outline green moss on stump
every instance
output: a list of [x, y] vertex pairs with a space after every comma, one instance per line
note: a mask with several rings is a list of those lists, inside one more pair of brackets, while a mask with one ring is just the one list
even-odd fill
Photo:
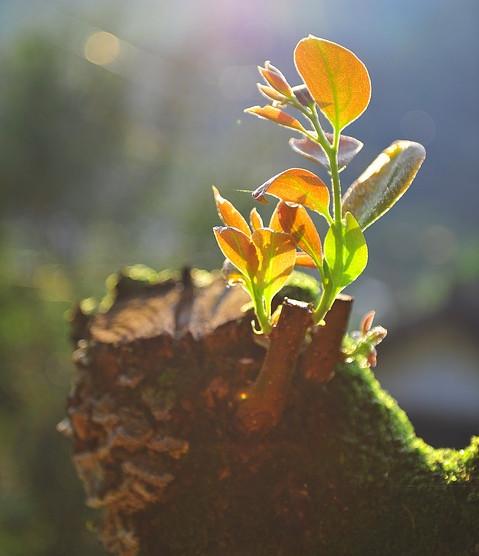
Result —
[[[475, 437], [468, 448], [462, 450], [434, 449], [417, 437], [406, 414], [382, 388], [371, 371], [354, 363], [339, 367], [335, 377], [329, 384], [315, 389], [298, 387], [295, 403], [302, 398], [302, 406], [290, 408], [281, 426], [269, 438], [266, 444], [259, 442], [258, 453], [266, 453], [266, 461], [252, 472], [247, 472], [236, 461], [231, 438], [211, 444], [212, 430], [198, 431], [197, 445], [193, 444], [190, 462], [199, 479], [164, 509], [157, 507], [150, 515], [148, 544], [145, 556], [227, 554], [232, 556], [311, 555], [372, 555], [463, 556], [479, 554], [479, 438]], [[219, 481], [218, 476], [229, 455], [229, 476]]]

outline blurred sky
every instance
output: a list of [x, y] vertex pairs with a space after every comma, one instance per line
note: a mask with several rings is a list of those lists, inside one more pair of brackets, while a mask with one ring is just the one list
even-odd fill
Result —
[[[111, 168], [111, 183], [103, 183], [104, 196], [131, 201], [131, 230], [136, 236], [136, 248], [116, 248], [107, 241], [111, 265], [136, 262], [135, 253], [154, 266], [188, 262], [204, 266], [220, 264], [206, 218], [215, 219], [211, 207], [194, 216], [188, 203], [208, 204], [206, 192], [214, 182], [238, 201], [234, 188], [251, 188], [289, 165], [309, 165], [287, 151], [287, 132], [245, 116], [242, 108], [262, 101], [255, 90], [256, 65], [269, 58], [294, 82], [298, 81], [292, 61], [292, 51], [298, 39], [310, 33], [347, 45], [365, 61], [372, 76], [373, 94], [368, 112], [347, 130], [365, 143], [365, 147], [344, 176], [346, 186], [378, 152], [396, 138], [408, 138], [424, 143], [429, 155], [412, 189], [390, 215], [368, 232], [372, 252], [370, 268], [363, 281], [369, 288], [381, 282], [387, 287], [409, 288], [409, 280], [420, 281], [415, 268], [428, 275], [455, 273], [462, 248], [477, 244], [478, 105], [478, 4], [475, 0], [403, 2], [329, 0], [288, 2], [280, 0], [266, 2], [215, 0], [196, 1], [42, 0], [32, 2], [3, 0], [0, 5], [0, 18], [3, 44], [28, 31], [41, 29], [72, 64], [86, 55], [85, 44], [93, 33], [104, 30], [118, 38], [100, 69], [118, 75], [128, 88], [129, 147], [140, 160], [160, 159], [167, 143], [174, 146], [168, 171], [151, 172], [149, 185], [138, 185], [133, 174], [114, 183], [115, 168]], [[202, 238], [190, 238], [195, 223]], [[143, 200], [131, 196], [136, 187]]]
[[[343, 176], [345, 188], [379, 151], [399, 137], [420, 141], [427, 147], [428, 157], [415, 183], [398, 207], [367, 233], [372, 248], [369, 269], [361, 282], [376, 295], [381, 282], [386, 298], [390, 288], [410, 288], [412, 282], [424, 296], [422, 283], [437, 280], [437, 288], [442, 288], [443, 275], [452, 276], [477, 245], [478, 105], [479, 68], [477, 63], [479, 6], [475, 0], [402, 2], [335, 0], [258, 2], [219, 0], [193, 1], [82, 1], [40, 0], [33, 2], [3, 0], [0, 6], [1, 37], [5, 43], [30, 30], [43, 29], [71, 63], [86, 62], [86, 44], [92, 33], [105, 30], [119, 39], [110, 56], [98, 71], [112, 72], [124, 82], [128, 92], [129, 129], [128, 140], [137, 159], [160, 159], [167, 143], [172, 159], [167, 172], [152, 170], [148, 182], [144, 175], [137, 183], [134, 172], [115, 181], [115, 167], [101, 186], [105, 197], [130, 200], [134, 188], [148, 199], [148, 206], [134, 198], [128, 228], [137, 237], [135, 250], [120, 240], [120, 250], [107, 241], [105, 258], [111, 266], [136, 262], [136, 253], [155, 266], [186, 263], [209, 266], [221, 263], [208, 229], [215, 218], [210, 206], [196, 215], [191, 205], [208, 203], [209, 187], [214, 182], [246, 208], [249, 202], [233, 190], [253, 187], [290, 165], [309, 165], [288, 151], [288, 132], [243, 115], [242, 108], [262, 102], [255, 89], [256, 65], [267, 58], [280, 67], [292, 82], [297, 83], [291, 52], [299, 38], [311, 33], [339, 42], [353, 49], [367, 64], [372, 78], [373, 94], [368, 112], [347, 130], [366, 144], [362, 152]], [[76, 244], [83, 253], [87, 232], [79, 223]]]

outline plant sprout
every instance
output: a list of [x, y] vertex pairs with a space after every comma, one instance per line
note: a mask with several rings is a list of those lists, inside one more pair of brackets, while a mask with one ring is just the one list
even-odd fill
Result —
[[[219, 215], [225, 226], [213, 229], [221, 250], [227, 259], [226, 272], [228, 283], [240, 283], [251, 297], [261, 333], [269, 334], [276, 321], [271, 312], [272, 298], [285, 283], [295, 265], [317, 268], [321, 283], [321, 295], [313, 311], [314, 324], [324, 324], [325, 317], [339, 293], [359, 277], [367, 265], [368, 249], [363, 232], [393, 206], [410, 186], [425, 157], [425, 148], [416, 142], [397, 140], [381, 153], [342, 196], [340, 174], [361, 149], [364, 143], [341, 133], [367, 109], [371, 94], [370, 78], [364, 63], [347, 48], [325, 39], [310, 36], [299, 41], [294, 52], [295, 66], [304, 83], [292, 88], [282, 73], [268, 61], [258, 70], [266, 83], [257, 85], [261, 94], [268, 99], [269, 105], [249, 107], [246, 112], [297, 132], [301, 136], [289, 139], [289, 146], [297, 153], [324, 168], [329, 175], [330, 188], [320, 177], [306, 169], [292, 168], [275, 175], [251, 193], [256, 201], [266, 202], [265, 195], [279, 200], [267, 228], [255, 208], [250, 214], [250, 226], [239, 212], [213, 188]], [[327, 221], [328, 229], [323, 243], [308, 211], [316, 212]], [[286, 112], [286, 108], [297, 110], [304, 123]], [[332, 127], [329, 132], [324, 129], [322, 121]]]

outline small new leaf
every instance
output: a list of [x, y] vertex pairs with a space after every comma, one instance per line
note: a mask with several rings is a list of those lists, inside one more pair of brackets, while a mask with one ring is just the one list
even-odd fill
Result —
[[234, 206], [231, 202], [223, 198], [216, 187], [212, 186], [216, 206], [219, 217], [226, 226], [233, 227], [238, 229], [248, 236], [251, 236], [251, 231], [246, 221], [239, 211]]
[[250, 212], [250, 221], [251, 229], [254, 231], [260, 228], [263, 228], [263, 222], [261, 217], [256, 208], [253, 208]]
[[269, 100], [275, 101], [278, 102], [283, 103], [287, 100], [286, 99], [282, 94], [277, 92], [276, 90], [269, 86], [258, 83], [257, 82], [257, 86], [260, 93]]
[[349, 211], [354, 214], [362, 229], [365, 229], [377, 220], [395, 204], [407, 190], [413, 181], [426, 156], [425, 148], [418, 143], [402, 140], [394, 142], [377, 157], [373, 162], [350, 187], [346, 192], [343, 198], [343, 214]]
[[343, 226], [338, 231], [338, 227], [334, 225], [329, 229], [326, 235], [324, 245], [324, 254], [335, 288], [339, 291], [344, 288], [358, 278], [365, 268], [368, 260], [368, 248], [362, 231], [357, 221], [351, 213], [347, 213], [345, 219]]
[[277, 232], [264, 228], [255, 231], [252, 236], [252, 240], [258, 254], [259, 266], [255, 279], [264, 296], [267, 306], [270, 305], [273, 296], [283, 287], [294, 268], [296, 257], [295, 247], [291, 237], [287, 234], [281, 232]]
[[300, 266], [310, 268], [317, 268], [317, 266], [315, 262], [311, 257], [311, 256], [306, 253], [299, 251], [296, 254], [296, 263], [295, 261], [296, 266]]
[[214, 227], [213, 231], [219, 247], [226, 258], [244, 275], [250, 279], [257, 272], [259, 265], [259, 261], [255, 247], [248, 236], [236, 228], [228, 227]]
[[254, 106], [245, 110], [244, 112], [254, 115], [260, 118], [272, 121], [282, 126], [304, 132], [305, 130], [301, 123], [295, 118], [278, 108], [268, 105], [264, 106]]
[[308, 107], [314, 104], [314, 100], [309, 92], [309, 91], [305, 85], [299, 85], [292, 88], [295, 97], [302, 106]]
[[371, 85], [368, 72], [362, 61], [352, 52], [346, 48], [330, 41], [312, 36], [300, 40], [295, 50], [294, 55], [296, 67], [314, 99], [335, 130], [339, 132], [361, 115], [368, 106], [371, 94]]
[[283, 95], [287, 96], [287, 97], [292, 95], [292, 90], [289, 84], [284, 76], [280, 70], [274, 66], [268, 61], [266, 61], [263, 68], [258, 66], [258, 70], [267, 83], [274, 89]]
[[[320, 145], [307, 138], [290, 138], [289, 143], [290, 147], [297, 153], [319, 164], [329, 170], [329, 161], [324, 151]], [[359, 153], [363, 146], [362, 142], [352, 137], [341, 135], [339, 143], [338, 160], [339, 171], [344, 170], [354, 157]], [[333, 135], [329, 133], [324, 133], [331, 144], [333, 140]]]
[[285, 201], [303, 205], [323, 215], [329, 215], [329, 190], [323, 181], [317, 176], [311, 172], [304, 169], [294, 168], [285, 171], [273, 177], [255, 190], [252, 197], [256, 200], [261, 200], [266, 195], [271, 195]]
[[316, 261], [320, 261], [322, 257], [322, 249], [320, 237], [314, 224], [306, 209], [302, 206], [296, 204], [292, 205], [281, 201], [278, 205], [278, 210], [277, 210], [279, 222], [284, 232], [290, 234], [294, 241], [297, 247], [306, 253]]

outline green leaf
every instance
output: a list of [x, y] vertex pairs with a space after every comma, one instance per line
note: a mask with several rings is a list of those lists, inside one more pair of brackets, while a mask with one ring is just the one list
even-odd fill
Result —
[[343, 216], [347, 212], [353, 213], [361, 226], [363, 230], [376, 221], [396, 203], [407, 190], [413, 181], [425, 158], [426, 154], [424, 147], [418, 143], [402, 140], [394, 142], [377, 157], [372, 163], [350, 187], [343, 196]]
[[366, 242], [362, 231], [357, 221], [351, 213], [347, 213], [343, 225], [340, 230], [333, 224], [328, 231], [324, 243], [324, 254], [330, 273], [333, 282], [338, 291], [344, 288], [358, 278], [365, 268], [368, 260], [368, 251]]

